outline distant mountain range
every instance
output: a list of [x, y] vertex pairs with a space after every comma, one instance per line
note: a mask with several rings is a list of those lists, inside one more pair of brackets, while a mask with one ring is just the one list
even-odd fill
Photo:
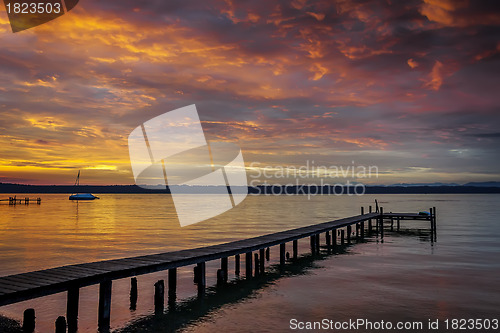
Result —
[[389, 185], [390, 186], [401, 186], [405, 187], [414, 186], [462, 186], [483, 187], [500, 187], [500, 182], [495, 181], [492, 181], [488, 182], [470, 182], [465, 184], [451, 183], [443, 183], [439, 182], [429, 183], [401, 183]]

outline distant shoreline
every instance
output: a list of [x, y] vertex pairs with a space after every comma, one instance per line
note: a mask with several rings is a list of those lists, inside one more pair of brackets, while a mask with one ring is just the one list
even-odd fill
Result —
[[[0, 193], [51, 193], [68, 194], [76, 192], [85, 193], [104, 194], [108, 193], [123, 194], [171, 193], [169, 189], [145, 189], [135, 185], [93, 185], [76, 187], [71, 185], [28, 185], [4, 183], [0, 183]], [[474, 186], [463, 185], [451, 186], [423, 186], [417, 185], [403, 186], [399, 185], [395, 186], [374, 186], [366, 185], [366, 190], [363, 194], [454, 194], [481, 194], [500, 193], [500, 187]], [[339, 187], [326, 186], [320, 187], [310, 186], [262, 186], [248, 187], [248, 192], [252, 194], [313, 194], [331, 194], [338, 193]], [[210, 186], [198, 187], [182, 186], [177, 189], [184, 193], [222, 193], [225, 187]], [[344, 187], [344, 194], [350, 193], [354, 193], [354, 186]]]

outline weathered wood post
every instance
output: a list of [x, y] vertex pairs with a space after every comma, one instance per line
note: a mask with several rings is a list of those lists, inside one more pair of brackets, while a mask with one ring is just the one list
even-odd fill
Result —
[[310, 238], [310, 243], [311, 253], [313, 256], [316, 252], [315, 247], [315, 241], [316, 239], [314, 235], [311, 235]]
[[[372, 221], [372, 219], [369, 219], [368, 222], [368, 232], [371, 234], [373, 230]], [[372, 207], [370, 204], [369, 209], [369, 213], [372, 213]]]
[[[131, 279], [130, 299], [130, 310], [136, 310], [138, 294], [138, 290], [137, 279], [138, 278], [134, 277], [132, 278]], [[68, 315], [68, 325], [70, 321], [69, 316]]]
[[316, 252], [319, 256], [320, 252], [320, 234], [316, 234], [315, 238], [316, 238], [315, 242], [315, 246]]
[[349, 225], [347, 227], [347, 244], [350, 244], [351, 243], [351, 239], [352, 227], [353, 226]]
[[[364, 239], [364, 222], [363, 220], [360, 224], [359, 222], [360, 235], [361, 239]], [[361, 215], [364, 215], [364, 206], [362, 206], [361, 209]]]
[[59, 316], [56, 321], [55, 324], [55, 332], [58, 333], [66, 333], [67, 323], [66, 325], [66, 320], [64, 316]]
[[341, 231], [341, 246], [344, 246], [345, 244], [345, 231], [343, 228]]
[[168, 303], [170, 307], [175, 306], [176, 298], [177, 277], [177, 268], [172, 268], [168, 270]]
[[254, 255], [255, 266], [254, 271], [255, 269], [255, 276], [259, 275], [260, 273], [260, 271], [259, 256], [256, 252]]
[[240, 274], [240, 254], [236, 254], [238, 255], [235, 255], [235, 275], [239, 276]]
[[78, 323], [79, 299], [79, 288], [75, 286], [76, 287], [70, 287], [67, 292], [67, 307], [66, 311], [68, 331], [71, 333], [77, 331]]
[[154, 300], [155, 314], [158, 315], [163, 314], [164, 308], [164, 280], [158, 280], [154, 285], [155, 292], [154, 295]]
[[335, 253], [337, 245], [337, 229], [333, 229], [331, 235], [332, 233], [332, 249], [333, 253]]
[[29, 308], [24, 311], [23, 316], [23, 324], [22, 326], [23, 332], [27, 332], [31, 333], [34, 332], [35, 328], [35, 311], [33, 308]]
[[266, 255], [266, 260], [269, 261], [270, 259], [270, 249], [271, 248], [267, 247], [265, 255]]
[[259, 270], [263, 273], [264, 273], [265, 267], [265, 255], [266, 249], [262, 248], [263, 249], [259, 249], [259, 255], [260, 259], [259, 263], [260, 267]]
[[327, 248], [327, 252], [330, 253], [331, 249], [331, 242], [330, 233], [328, 230], [325, 234], [326, 244]]
[[380, 235], [383, 240], [384, 234], [384, 224], [383, 211], [383, 207], [380, 207], [380, 218], [379, 216], [380, 224]]
[[205, 292], [206, 282], [206, 266], [205, 262], [202, 262], [197, 264], [196, 268], [198, 276], [197, 280], [198, 294], [199, 297], [203, 296]]
[[294, 240], [292, 244], [293, 244], [293, 258], [295, 261], [298, 257], [298, 240]]
[[285, 243], [281, 243], [280, 246], [280, 267], [283, 268], [285, 264], [285, 259], [286, 245]]
[[221, 258], [221, 269], [223, 274], [223, 278], [222, 282], [225, 283], [228, 281], [228, 257], [223, 257], [225, 258]]
[[108, 330], [110, 326], [110, 318], [111, 302], [112, 284], [112, 280], [107, 280], [109, 281], [104, 281], [100, 283], [99, 290], [99, 296], [98, 319], [98, 326], [99, 330], [104, 331]]
[[247, 254], [246, 252], [245, 258], [246, 270], [245, 274], [247, 279], [252, 277], [252, 260], [253, 260], [252, 256], [252, 252], [248, 252]]

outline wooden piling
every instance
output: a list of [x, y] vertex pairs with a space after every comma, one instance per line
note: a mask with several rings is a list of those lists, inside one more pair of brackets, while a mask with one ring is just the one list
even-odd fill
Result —
[[356, 241], [358, 241], [360, 236], [360, 224], [358, 223], [355, 224], [356, 232]]
[[164, 308], [164, 280], [158, 280], [154, 285], [155, 292], [154, 295], [154, 302], [155, 314], [158, 315], [163, 314]]
[[172, 268], [168, 270], [168, 304], [173, 305], [171, 304], [175, 304], [176, 298], [177, 277], [177, 268]]
[[361, 239], [364, 240], [365, 236], [365, 221], [362, 221], [360, 225], [361, 231]]
[[310, 238], [310, 242], [311, 254], [314, 255], [315, 255], [316, 252], [315, 247], [315, 241], [316, 239], [314, 235], [311, 235]]
[[247, 252], [245, 256], [246, 272], [245, 271], [246, 278], [251, 278], [252, 276], [252, 252]]
[[332, 237], [332, 242], [331, 240], [332, 246], [332, 251], [335, 253], [337, 245], [337, 229], [333, 229], [331, 233]]
[[314, 236], [316, 237], [315, 244], [316, 254], [320, 255], [320, 235], [319, 233]]
[[281, 243], [280, 246], [280, 265], [282, 268], [285, 264], [285, 259], [286, 245], [285, 243]]
[[[138, 288], [137, 279], [136, 277], [132, 277], [131, 280], [130, 299], [130, 310], [136, 311], [134, 310], [136, 310], [138, 295]], [[68, 323], [69, 321], [69, 315], [68, 317]]]
[[[368, 232], [371, 234], [373, 232], [372, 219], [369, 219], [368, 222]], [[372, 213], [372, 207], [370, 204], [369, 209], [369, 213]]]
[[328, 230], [325, 234], [326, 244], [328, 253], [330, 252], [331, 248], [331, 242], [330, 233]]
[[254, 255], [255, 269], [254, 267], [255, 275], [256, 276], [260, 274], [260, 271], [259, 256], [256, 252]]
[[345, 231], [343, 228], [341, 231], [341, 246], [344, 246], [345, 244]]
[[108, 280], [100, 283], [99, 290], [99, 296], [98, 319], [98, 324], [99, 330], [105, 330], [109, 329], [110, 325], [111, 296], [112, 290], [112, 280]]
[[70, 287], [67, 292], [67, 307], [66, 312], [68, 331], [71, 333], [77, 331], [78, 323], [79, 301], [79, 287]]
[[58, 333], [66, 333], [67, 325], [66, 320], [64, 316], [59, 316], [56, 321], [55, 324], [55, 332]]
[[293, 244], [293, 251], [292, 249], [293, 254], [293, 258], [295, 261], [298, 257], [298, 240], [294, 240], [292, 244]]
[[239, 276], [240, 274], [240, 255], [238, 254], [236, 255], [235, 256], [235, 275]]
[[384, 226], [383, 211], [383, 207], [380, 207], [380, 218], [379, 216], [380, 223], [379, 221], [380, 225], [380, 235], [383, 240], [384, 234]]
[[259, 250], [260, 261], [259, 262], [260, 266], [260, 270], [263, 274], [264, 273], [265, 267], [265, 254], [266, 250], [263, 248]]
[[352, 227], [353, 226], [349, 225], [347, 227], [347, 244], [350, 244], [351, 243], [351, 239]]
[[270, 249], [271, 248], [267, 247], [265, 255], [266, 255], [266, 260], [269, 261], [270, 259]]
[[197, 286], [198, 292], [198, 296], [200, 296], [204, 295], [205, 291], [206, 283], [206, 262], [202, 262], [197, 264], [198, 278]]
[[23, 332], [27, 332], [31, 333], [34, 332], [35, 328], [35, 311], [33, 308], [29, 308], [24, 311], [23, 316], [23, 324], [22, 326]]
[[223, 281], [221, 282], [226, 283], [228, 280], [228, 257], [223, 257], [225, 258], [221, 258], [221, 269], [223, 273]]

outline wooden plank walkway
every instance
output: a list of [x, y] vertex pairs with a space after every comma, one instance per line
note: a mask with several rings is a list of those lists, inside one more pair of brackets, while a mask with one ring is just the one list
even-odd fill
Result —
[[[293, 241], [293, 258], [297, 258], [297, 240], [310, 237], [311, 252], [315, 254], [320, 252], [320, 234], [325, 232], [327, 249], [334, 248], [337, 244], [337, 229], [341, 229], [341, 245], [350, 244], [352, 233], [352, 225], [356, 225], [356, 236], [363, 239], [365, 234], [365, 221], [368, 221], [368, 232], [372, 232], [372, 221], [375, 220], [377, 233], [383, 238], [384, 221], [397, 219], [399, 228], [399, 220], [409, 219], [430, 221], [432, 234], [435, 234], [435, 208], [431, 208], [431, 215], [422, 215], [410, 213], [392, 213], [384, 214], [381, 207], [379, 213], [372, 213], [370, 208], [370, 212], [365, 215], [363, 207], [360, 215], [242, 240], [210, 246], [164, 253], [64, 266], [37, 271], [0, 277], [0, 306], [6, 305], [66, 291], [68, 297], [67, 302], [68, 329], [75, 332], [77, 326], [79, 289], [86, 286], [100, 284], [99, 293], [99, 328], [109, 329], [111, 296], [111, 281], [169, 269], [169, 290], [175, 294], [176, 282], [176, 268], [195, 264], [195, 279], [200, 295], [205, 291], [205, 262], [221, 259], [221, 268], [217, 273], [218, 282], [227, 282], [227, 261], [229, 256], [235, 256], [235, 271], [240, 272], [240, 255], [245, 254], [246, 277], [252, 277], [252, 252], [256, 251], [255, 256], [255, 272], [264, 271], [264, 250], [280, 244], [280, 265], [285, 265], [285, 244]], [[158, 309], [163, 310], [163, 279], [154, 288], [160, 294], [155, 296], [155, 309], [159, 301]]]
[[319, 224], [237, 241], [211, 246], [165, 253], [127, 258], [72, 265], [32, 272], [0, 277], [0, 306], [65, 291], [74, 286], [82, 287], [100, 283], [107, 280], [112, 280], [150, 273], [168, 269], [191, 265], [254, 251], [314, 235], [378, 217], [379, 213], [370, 213]]

